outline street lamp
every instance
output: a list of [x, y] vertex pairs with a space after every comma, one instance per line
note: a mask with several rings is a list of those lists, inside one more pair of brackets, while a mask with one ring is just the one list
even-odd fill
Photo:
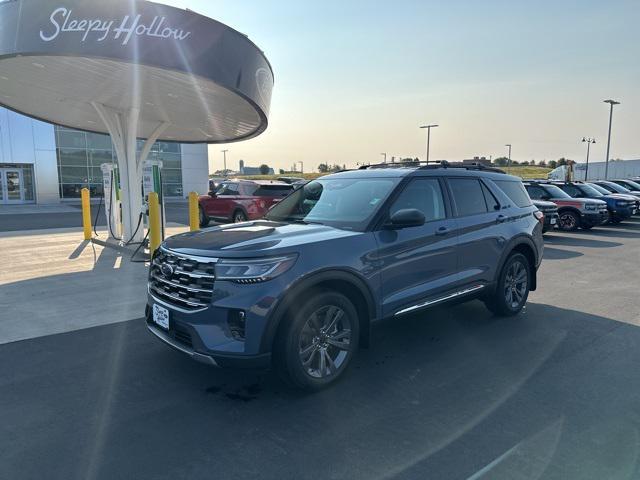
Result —
[[431, 124], [429, 125], [425, 125], [418, 127], [421, 129], [427, 129], [427, 136], [426, 157], [426, 163], [429, 164], [430, 146], [430, 134], [431, 128], [435, 128], [439, 126], [440, 125], [435, 124]]
[[605, 180], [609, 179], [608, 178], [608, 168], [610, 149], [612, 122], [613, 106], [621, 103], [610, 99], [603, 102], [610, 104], [610, 114], [609, 123], [608, 136], [606, 153], [605, 174]]
[[582, 140], [583, 143], [587, 143], [586, 164], [585, 177], [585, 181], [589, 180], [588, 179], [588, 175], [589, 159], [590, 146], [591, 144], [595, 144], [596, 142], [595, 138], [587, 137], [583, 137]]
[[511, 166], [511, 153], [512, 145], [510, 144], [505, 144], [506, 147], [508, 147], [508, 168], [512, 167]]
[[223, 154], [224, 167], [223, 172], [224, 170], [224, 175], [226, 178], [227, 174], [226, 159], [226, 154], [229, 150], [226, 149], [221, 151]]
[[304, 173], [304, 162], [302, 161], [297, 162], [299, 163], [301, 167], [301, 172], [299, 173]]

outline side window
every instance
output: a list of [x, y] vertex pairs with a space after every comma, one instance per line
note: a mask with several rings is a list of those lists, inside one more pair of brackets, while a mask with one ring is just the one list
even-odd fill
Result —
[[494, 180], [494, 182], [507, 196], [515, 205], [521, 208], [530, 206], [531, 204], [530, 198], [525, 189], [521, 181], [501, 180]]
[[532, 185], [526, 187], [528, 193], [531, 199], [538, 200], [542, 200], [548, 196], [542, 188], [537, 186], [532, 186]]
[[238, 185], [236, 184], [231, 183], [227, 183], [221, 185], [216, 193], [217, 195], [222, 196], [237, 195], [238, 193]]
[[411, 181], [400, 194], [390, 208], [389, 214], [390, 216], [403, 209], [418, 209], [425, 215], [426, 221], [440, 220], [446, 218], [446, 211], [442, 191], [438, 179], [432, 178], [419, 178]]
[[496, 198], [486, 185], [481, 181], [481, 185], [485, 200], [487, 206], [489, 211], [495, 211], [500, 210], [500, 205]]
[[488, 209], [480, 181], [477, 179], [469, 179], [456, 178], [448, 180], [457, 210], [458, 216], [466, 216], [487, 213]]
[[563, 186], [559, 187], [572, 197], [576, 198], [581, 196], [582, 192], [576, 187], [572, 185], [561, 185]]

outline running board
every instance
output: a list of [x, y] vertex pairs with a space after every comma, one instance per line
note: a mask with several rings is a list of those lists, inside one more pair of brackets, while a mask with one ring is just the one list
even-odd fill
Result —
[[394, 316], [402, 315], [439, 303], [469, 294], [482, 289], [485, 288], [485, 285], [475, 285], [475, 286], [467, 288], [451, 294], [412, 306], [401, 310], [395, 313]]

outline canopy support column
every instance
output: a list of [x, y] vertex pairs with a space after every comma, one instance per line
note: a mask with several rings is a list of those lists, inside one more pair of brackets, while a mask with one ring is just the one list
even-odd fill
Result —
[[136, 107], [131, 108], [128, 112], [119, 112], [99, 103], [91, 102], [109, 132], [115, 149], [120, 174], [123, 229], [123, 242], [142, 242], [144, 235], [142, 227], [135, 231], [142, 213], [142, 192], [141, 188], [142, 174], [142, 166], [149, 154], [153, 145], [164, 131], [171, 125], [167, 122], [162, 122], [145, 142], [142, 151], [137, 156], [137, 133], [140, 110]]

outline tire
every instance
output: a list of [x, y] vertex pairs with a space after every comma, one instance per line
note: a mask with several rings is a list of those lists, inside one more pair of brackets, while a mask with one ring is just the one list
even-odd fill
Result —
[[558, 223], [558, 228], [563, 231], [573, 231], [577, 230], [580, 226], [580, 220], [579, 216], [575, 212], [569, 211], [564, 211], [559, 214]]
[[530, 291], [531, 271], [531, 267], [527, 258], [523, 255], [519, 253], [514, 253], [506, 261], [499, 276], [495, 290], [489, 298], [485, 299], [485, 304], [490, 311], [495, 314], [501, 316], [513, 316], [518, 314], [522, 309], [526, 303]]
[[207, 227], [209, 224], [210, 220], [204, 211], [205, 210], [201, 207], [203, 206], [199, 206], [199, 223], [201, 228]]
[[340, 293], [329, 291], [321, 291], [314, 294], [292, 317], [285, 319], [276, 339], [274, 351], [274, 361], [277, 372], [285, 382], [297, 388], [308, 391], [317, 391], [327, 387], [343, 376], [358, 348], [359, 332], [359, 321], [356, 309], [349, 299]]
[[243, 210], [236, 210], [233, 215], [232, 220], [233, 223], [241, 223], [247, 221], [247, 217]]

